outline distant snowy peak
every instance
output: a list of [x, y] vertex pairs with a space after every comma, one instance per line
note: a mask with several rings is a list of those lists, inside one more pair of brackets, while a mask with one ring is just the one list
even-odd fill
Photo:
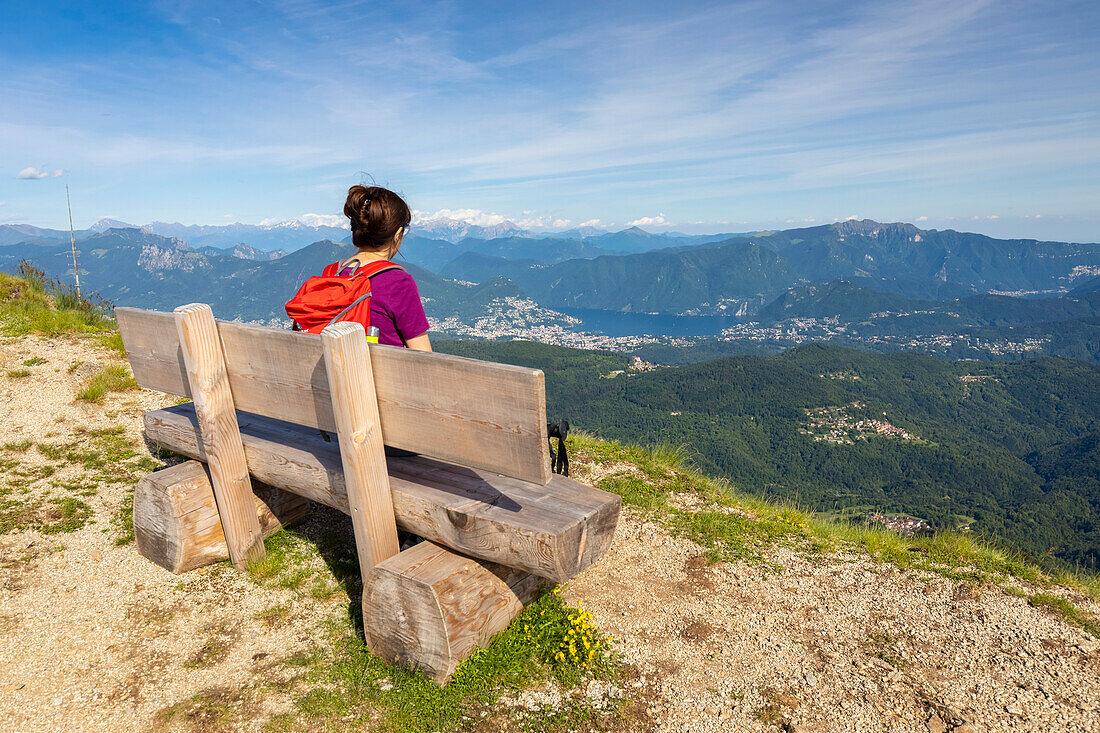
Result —
[[415, 211], [412, 224], [415, 232], [418, 236], [443, 240], [455, 243], [467, 238], [488, 239], [529, 235], [528, 231], [499, 215], [486, 213], [475, 210], [442, 210], [433, 214]]
[[308, 229], [333, 228], [348, 229], [348, 219], [342, 215], [330, 215], [307, 213], [296, 218], [283, 220], [272, 218], [261, 221], [259, 226], [266, 229]]
[[258, 225], [236, 223], [219, 225], [186, 225], [178, 223], [154, 222], [146, 226], [145, 230], [159, 235], [178, 237], [191, 243], [197, 248], [209, 246], [221, 249], [229, 249], [242, 242], [263, 251], [281, 250], [294, 251], [314, 242], [322, 240], [343, 240], [349, 233], [347, 226], [330, 226], [316, 222], [338, 220], [346, 223], [346, 219], [308, 214], [301, 217], [288, 220], [267, 220]]
[[143, 227], [116, 219], [109, 217], [102, 217], [89, 227], [90, 230], [99, 233], [105, 232], [110, 229], [143, 229]]

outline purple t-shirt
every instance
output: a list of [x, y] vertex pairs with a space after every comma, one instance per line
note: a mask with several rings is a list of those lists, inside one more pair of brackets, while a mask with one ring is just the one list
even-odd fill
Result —
[[[430, 329], [414, 278], [402, 269], [395, 269], [376, 274], [371, 281], [371, 296], [370, 301], [371, 325], [379, 328], [379, 343], [397, 346], [404, 346], [408, 340], [425, 333]], [[347, 276], [354, 273], [354, 268], [347, 267], [340, 271], [340, 276]]]

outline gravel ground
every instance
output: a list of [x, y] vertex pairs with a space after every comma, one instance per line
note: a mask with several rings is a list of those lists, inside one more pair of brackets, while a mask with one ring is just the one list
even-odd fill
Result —
[[[779, 547], [770, 557], [782, 570], [740, 564], [707, 566], [697, 547], [625, 512], [610, 554], [567, 586], [566, 598], [592, 611], [599, 626], [613, 634], [636, 676], [626, 689], [648, 702], [644, 715], [626, 722], [631, 730], [694, 731], [1100, 731], [1100, 641], [1003, 591], [902, 571], [855, 556], [814, 561]], [[287, 673], [279, 661], [318, 642], [323, 622], [343, 612], [338, 603], [316, 601], [291, 591], [258, 586], [228, 567], [207, 568], [176, 577], [139, 557], [133, 544], [115, 546], [112, 520], [130, 490], [126, 484], [103, 484], [85, 500], [93, 510], [92, 522], [73, 533], [47, 535], [29, 530], [0, 536], [0, 731], [127, 731], [170, 728], [165, 709], [199, 695], [218, 699], [247, 721], [237, 729], [256, 730], [268, 716], [291, 708], [287, 692], [254, 689], [259, 680], [277, 681]], [[110, 395], [99, 406], [73, 402], [80, 382], [114, 357], [86, 340], [25, 338], [0, 343], [0, 442], [64, 442], [90, 430], [122, 425], [133, 444], [141, 446], [141, 412], [171, 403], [170, 397], [142, 391]], [[64, 495], [55, 482], [79, 478], [82, 469], [62, 466], [50, 477], [19, 483], [27, 498]], [[47, 360], [22, 379], [6, 376], [33, 355]], [[50, 463], [33, 449], [15, 456], [24, 468]], [[256, 616], [278, 605], [288, 609], [278, 623], [267, 623]], [[193, 729], [220, 730], [217, 720], [198, 720]], [[0, 486], [18, 482], [8, 471]]]

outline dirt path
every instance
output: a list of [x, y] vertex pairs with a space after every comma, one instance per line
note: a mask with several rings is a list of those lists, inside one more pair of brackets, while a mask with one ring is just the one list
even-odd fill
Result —
[[[780, 549], [770, 558], [784, 569], [777, 571], [742, 564], [706, 566], [698, 547], [625, 513], [610, 555], [568, 585], [565, 596], [592, 611], [599, 626], [615, 635], [625, 658], [638, 669], [631, 691], [648, 702], [647, 714], [632, 727], [665, 731], [773, 731], [790, 722], [794, 730], [908, 731], [969, 730], [1100, 731], [1100, 641], [1005, 592], [899, 571], [858, 558], [834, 558], [818, 563]], [[273, 714], [292, 709], [290, 674], [280, 661], [323, 642], [325, 624], [345, 613], [338, 597], [321, 598], [254, 582], [222, 565], [175, 577], [139, 557], [133, 544], [116, 545], [124, 503], [147, 455], [140, 433], [142, 411], [171, 403], [165, 396], [141, 391], [108, 395], [100, 405], [73, 401], [82, 380], [116, 357], [85, 340], [27, 338], [0, 343], [0, 486], [0, 500], [35, 515], [42, 526], [55, 526], [65, 498], [87, 505], [87, 523], [75, 531], [50, 534], [21, 528], [0, 537], [0, 731], [258, 730]], [[172, 716], [195, 699], [215, 700], [199, 716]]]

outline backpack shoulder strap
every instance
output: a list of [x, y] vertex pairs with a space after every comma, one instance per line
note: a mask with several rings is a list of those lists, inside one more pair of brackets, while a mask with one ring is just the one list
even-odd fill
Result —
[[380, 273], [392, 270], [405, 270], [402, 266], [387, 260], [381, 260], [369, 263], [360, 267], [356, 275], [364, 275], [368, 278], [372, 278]]
[[321, 276], [328, 277], [333, 276], [338, 273], [336, 271], [340, 263], [339, 262], [335, 262], [326, 266], [323, 271]]

